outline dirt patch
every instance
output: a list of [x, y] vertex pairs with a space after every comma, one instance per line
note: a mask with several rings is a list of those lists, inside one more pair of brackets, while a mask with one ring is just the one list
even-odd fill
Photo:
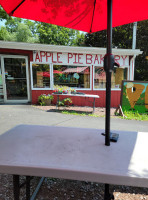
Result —
[[[104, 184], [95, 183], [91, 182], [77, 181], [58, 179], [50, 178], [46, 178], [42, 185], [36, 198], [36, 200], [103, 200], [104, 198]], [[124, 186], [120, 186], [110, 185], [110, 192], [113, 192], [115, 199], [116, 200], [148, 200], [148, 189], [146, 188], [128, 187]], [[0, 176], [0, 200], [13, 200], [13, 186], [12, 175], [8, 175], [4, 174]], [[32, 194], [34, 190], [38, 183], [39, 179], [39, 177], [35, 177], [31, 182], [31, 192]], [[24, 186], [21, 190], [20, 199], [21, 200], [25, 200], [25, 188]], [[25, 180], [22, 176], [21, 181]]]
[[[86, 107], [74, 106], [64, 107], [60, 107], [57, 109], [55, 105], [48, 106], [44, 106], [36, 105], [33, 107], [35, 107], [42, 110], [50, 112], [54, 112], [69, 111], [71, 112], [74, 111], [81, 114], [83, 113], [87, 115], [90, 114], [92, 114], [93, 108], [91, 107]], [[94, 115], [101, 117], [104, 117], [105, 115], [105, 108], [100, 107], [96, 107], [95, 110]], [[112, 118], [113, 117], [118, 117], [116, 116], [115, 116], [115, 112], [116, 108], [111, 108], [110, 113]]]

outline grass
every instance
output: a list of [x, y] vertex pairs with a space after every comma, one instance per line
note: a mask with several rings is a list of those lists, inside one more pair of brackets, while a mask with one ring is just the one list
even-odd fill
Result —
[[[122, 118], [130, 120], [135, 120], [144, 121], [148, 121], [148, 114], [139, 114], [138, 112], [128, 111], [127, 112], [125, 111], [124, 113], [126, 117], [127, 118], [122, 117]], [[99, 117], [103, 117], [105, 116], [100, 116], [95, 114], [82, 112], [74, 111], [69, 111], [65, 110], [60, 112], [64, 114], [69, 114], [82, 116], [86, 116]]]
[[141, 114], [137, 112], [129, 111], [125, 111], [124, 113], [126, 117], [126, 119], [131, 120], [147, 121], [148, 121], [148, 114]]
[[82, 112], [74, 111], [69, 111], [65, 110], [60, 112], [63, 114], [69, 114], [82, 116], [86, 116], [99, 117], [98, 115], [89, 113]]
[[[140, 114], [136, 111], [137, 112], [133, 111], [124, 111], [124, 116], [125, 114], [126, 118], [125, 117], [121, 117], [118, 113], [116, 113], [116, 117], [122, 118], [123, 119], [132, 120], [147, 121], [148, 121], [148, 113], [142, 114]], [[91, 112], [80, 111], [70, 110], [59, 110], [53, 109], [53, 111], [51, 110], [49, 110], [53, 112], [58, 112], [64, 114], [68, 114], [80, 116], [85, 116], [100, 117], [105, 117], [105, 115], [94, 114]], [[110, 116], [113, 117], [115, 116]]]

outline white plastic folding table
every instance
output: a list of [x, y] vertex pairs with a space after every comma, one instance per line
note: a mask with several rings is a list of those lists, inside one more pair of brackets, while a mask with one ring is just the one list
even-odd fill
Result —
[[131, 186], [148, 187], [148, 132], [139, 132], [117, 131], [115, 132], [120, 134], [119, 139], [117, 143], [112, 143], [109, 147], [104, 145], [104, 138], [101, 134], [104, 130], [84, 128], [61, 127], [53, 126], [25, 125], [19, 125], [0, 136], [0, 173], [12, 174], [14, 178], [14, 199], [19, 200], [19, 176], [22, 175], [28, 176], [50, 177], [68, 179], [86, 181], [90, 181], [108, 184], [126, 185]]

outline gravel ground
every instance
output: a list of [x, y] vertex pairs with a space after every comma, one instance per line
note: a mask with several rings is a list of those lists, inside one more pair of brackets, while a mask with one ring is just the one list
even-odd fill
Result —
[[[61, 179], [47, 178], [43, 183], [36, 198], [36, 200], [103, 200], [104, 190], [104, 186], [103, 184], [88, 182], [65, 180]], [[134, 187], [120, 186], [110, 185], [110, 191], [114, 193], [115, 200], [148, 200], [148, 189], [146, 188], [138, 188]], [[13, 192], [12, 175], [8, 175], [4, 174], [5, 175], [0, 175], [0, 200], [13, 200]], [[35, 188], [35, 187], [38, 183], [39, 179], [39, 177], [35, 177], [31, 182], [31, 191], [32, 193]], [[25, 187], [21, 189], [21, 191], [20, 200], [25, 200]], [[22, 181], [24, 180], [24, 176], [21, 180]]]
[[[63, 107], [59, 107], [59, 110], [58, 108], [57, 110], [55, 105], [48, 106], [44, 106], [37, 105], [33, 106], [35, 107], [42, 110], [46, 111], [55, 112], [60, 112], [64, 110], [65, 112], [65, 110], [70, 111], [75, 111], [79, 113], [85, 113], [86, 115], [88, 114], [92, 114], [93, 108], [89, 107], [84, 107], [80, 106], [82, 107], [76, 106]], [[101, 107], [97, 107], [95, 108], [95, 112], [94, 114], [101, 117], [105, 116], [105, 108]], [[115, 116], [114, 111], [115, 113], [116, 108], [111, 108], [110, 113], [111, 111], [111, 116], [114, 117], [118, 117], [116, 116]]]

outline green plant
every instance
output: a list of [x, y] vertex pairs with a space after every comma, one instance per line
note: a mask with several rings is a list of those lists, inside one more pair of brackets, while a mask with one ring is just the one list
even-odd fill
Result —
[[66, 98], [58, 102], [58, 106], [68, 106], [73, 103], [72, 102], [71, 98]]
[[64, 106], [64, 102], [63, 101], [59, 101], [58, 104], [58, 106]]
[[46, 105], [48, 100], [52, 101], [54, 97], [52, 95], [48, 94], [42, 94], [38, 97], [38, 101], [41, 106], [45, 106]]
[[64, 105], [68, 105], [68, 106], [73, 103], [72, 102], [71, 98], [65, 98], [64, 100], [63, 98]]
[[143, 121], [144, 119], [144, 121], [148, 121], [148, 114], [141, 114], [137, 112], [139, 111], [133, 112], [135, 111], [125, 111], [124, 113], [126, 117], [126, 119], [133, 120], [131, 119]]

